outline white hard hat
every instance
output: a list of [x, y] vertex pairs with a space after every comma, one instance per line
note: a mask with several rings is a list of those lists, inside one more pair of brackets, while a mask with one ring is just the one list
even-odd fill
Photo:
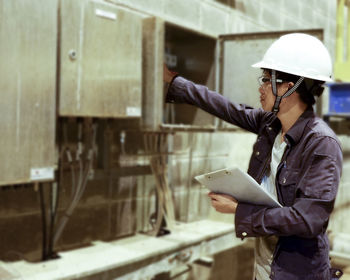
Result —
[[257, 68], [263, 68], [275, 70], [307, 78], [328, 82], [332, 81], [331, 77], [332, 73], [332, 63], [329, 52], [320, 40], [313, 36], [301, 33], [293, 33], [282, 36], [269, 47], [264, 56], [262, 61], [261, 61], [251, 66]]

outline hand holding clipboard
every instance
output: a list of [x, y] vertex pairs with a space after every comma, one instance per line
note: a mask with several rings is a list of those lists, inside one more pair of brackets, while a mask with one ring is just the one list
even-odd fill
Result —
[[213, 192], [218, 193], [227, 194], [232, 196], [240, 202], [244, 202], [259, 205], [264, 205], [274, 207], [282, 207], [282, 205], [269, 193], [262, 188], [251, 176], [237, 168], [227, 168], [196, 176], [195, 179], [205, 186]]

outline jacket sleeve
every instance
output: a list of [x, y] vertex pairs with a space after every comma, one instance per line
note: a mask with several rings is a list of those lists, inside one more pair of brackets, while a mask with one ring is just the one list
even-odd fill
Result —
[[195, 84], [183, 78], [178, 76], [172, 82], [169, 88], [166, 98], [166, 102], [173, 103], [186, 103], [200, 108], [209, 113], [218, 117], [223, 120], [254, 133], [258, 133], [261, 121], [266, 114], [262, 109], [254, 109], [245, 105], [236, 104], [230, 101], [222, 95], [210, 90], [204, 86]]
[[342, 166], [342, 154], [341, 149], [338, 143], [335, 139], [328, 137], [323, 137], [312, 142], [314, 143], [307, 150], [306, 156], [301, 159], [307, 162], [303, 171], [303, 174], [296, 186], [296, 196], [293, 205], [289, 207], [277, 208], [270, 208], [243, 203], [239, 203], [237, 209], [235, 217], [236, 235], [243, 238], [245, 237], [273, 235], [280, 236], [289, 236], [294, 235], [306, 238], [311, 238], [316, 236], [325, 230], [328, 224], [329, 217], [333, 209], [336, 195], [340, 179]]

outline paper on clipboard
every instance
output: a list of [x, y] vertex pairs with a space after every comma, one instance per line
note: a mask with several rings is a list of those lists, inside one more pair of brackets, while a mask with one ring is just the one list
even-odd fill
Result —
[[282, 207], [282, 205], [270, 194], [261, 187], [251, 176], [237, 168], [227, 168], [201, 175], [196, 176], [195, 179], [205, 186], [210, 190], [216, 193], [228, 194], [233, 196], [240, 202], [244, 202], [259, 205], [263, 205], [275, 207]]

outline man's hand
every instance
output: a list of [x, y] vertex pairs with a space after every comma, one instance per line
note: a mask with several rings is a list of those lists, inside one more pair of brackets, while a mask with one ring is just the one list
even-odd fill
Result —
[[212, 206], [219, 212], [222, 213], [230, 213], [234, 214], [236, 211], [236, 207], [237, 209], [238, 202], [236, 199], [229, 195], [223, 194], [217, 194], [213, 192], [208, 193], [209, 198], [210, 196]]

